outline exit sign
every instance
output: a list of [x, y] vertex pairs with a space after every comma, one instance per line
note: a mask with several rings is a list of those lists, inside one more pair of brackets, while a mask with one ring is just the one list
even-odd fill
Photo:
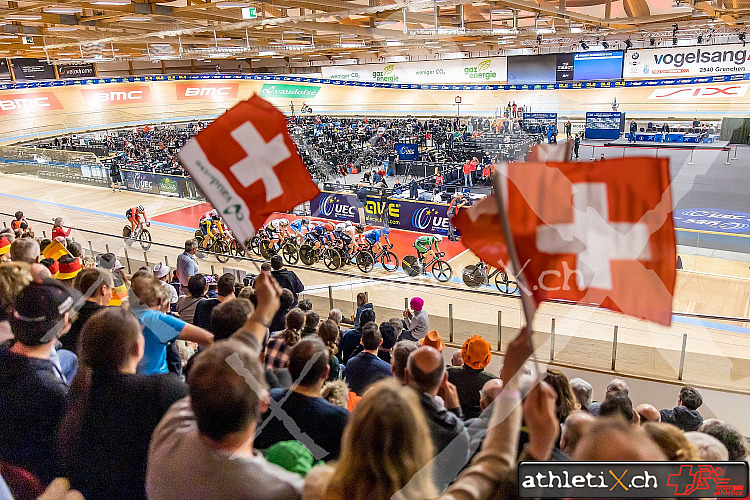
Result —
[[258, 17], [256, 7], [246, 7], [241, 9], [242, 17], [244, 19], [255, 19]]
[[28, 44], [30, 45], [34, 44], [34, 41], [33, 36], [23, 36], [21, 37], [23, 45], [24, 44]]

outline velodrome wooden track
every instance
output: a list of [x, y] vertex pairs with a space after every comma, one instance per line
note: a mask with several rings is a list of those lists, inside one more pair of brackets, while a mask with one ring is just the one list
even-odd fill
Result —
[[[589, 307], [543, 304], [534, 325], [536, 342], [548, 360], [551, 323], [555, 319], [555, 361], [602, 370], [610, 369], [613, 328], [618, 325], [617, 372], [676, 381], [683, 333], [688, 335], [684, 379], [696, 385], [750, 392], [750, 335], [692, 324], [675, 323], [668, 328], [626, 318], [621, 315]], [[193, 203], [186, 200], [127, 192], [113, 194], [110, 190], [5, 174], [0, 185], [0, 197], [6, 214], [22, 209], [28, 217], [51, 222], [53, 217], [62, 216], [69, 224], [81, 229], [72, 232], [86, 250], [103, 251], [107, 248], [117, 253], [124, 263], [126, 249], [133, 271], [146, 259], [150, 263], [166, 259], [173, 265], [183, 243], [192, 233], [191, 229], [154, 223], [151, 230], [155, 240], [175, 247], [154, 246], [146, 255], [135, 246], [127, 248], [121, 238], [102, 236], [82, 230], [121, 235], [125, 209], [139, 203], [146, 205], [151, 217], [183, 208]], [[431, 317], [431, 327], [436, 328], [447, 340], [449, 304], [453, 304], [455, 342], [461, 342], [470, 335], [479, 334], [496, 342], [498, 311], [502, 311], [502, 347], [506, 346], [521, 324], [520, 300], [493, 293], [477, 294], [468, 292], [464, 284], [452, 284], [447, 287], [423, 287], [400, 272], [390, 274], [375, 270], [372, 275], [390, 278], [389, 282], [374, 282], [355, 269], [347, 275], [332, 273], [323, 268], [317, 269], [296, 269], [307, 288], [305, 293], [322, 312], [328, 309], [330, 285], [336, 306], [349, 315], [353, 312], [353, 300], [359, 291], [368, 290], [380, 319], [400, 316], [405, 297], [421, 296]], [[678, 295], [673, 310], [720, 314], [734, 314], [747, 318], [748, 290], [747, 281], [736, 278], [725, 278], [682, 272], [679, 277]], [[200, 261], [202, 271], [223, 272], [224, 266], [255, 272], [252, 262], [233, 260], [221, 265], [212, 256]], [[452, 262], [456, 274], [474, 258], [463, 253]], [[50, 231], [49, 225], [35, 223], [37, 232]], [[437, 284], [433, 279], [425, 279], [424, 283]], [[8, 223], [9, 217], [0, 215], [0, 219]]]
[[[479, 91], [391, 89], [273, 81], [241, 80], [208, 80], [189, 81], [193, 87], [219, 86], [230, 87], [227, 98], [205, 95], [190, 99], [178, 99], [178, 93], [184, 90], [185, 81], [168, 81], [57, 87], [0, 91], [0, 100], [11, 101], [15, 99], [41, 97], [50, 99], [53, 105], [13, 111], [12, 106], [0, 106], [0, 142], [9, 143], [39, 135], [52, 135], [111, 126], [217, 116], [238, 101], [257, 92], [285, 111], [289, 109], [290, 98], [270, 97], [262, 92], [263, 86], [286, 84], [320, 88], [314, 97], [294, 99], [297, 111], [305, 101], [318, 113], [342, 115], [452, 115], [456, 113], [454, 98], [457, 94], [462, 96], [461, 114], [491, 115], [510, 100], [529, 106], [532, 111], [557, 110], [561, 118], [583, 119], [587, 111], [610, 111], [612, 101], [616, 96], [620, 111], [654, 119], [672, 117], [687, 121], [697, 117], [701, 119], [718, 119], [722, 116], [744, 115], [750, 104], [750, 96], [725, 96], [720, 93], [707, 98], [683, 99], [655, 99], [651, 95], [660, 89], [666, 93], [681, 89], [694, 89], [699, 86], [681, 86], [533, 91]], [[104, 102], [96, 102], [89, 92], [129, 92], [131, 99]], [[703, 87], [739, 86], [746, 93], [748, 84], [738, 83], [707, 84]]]

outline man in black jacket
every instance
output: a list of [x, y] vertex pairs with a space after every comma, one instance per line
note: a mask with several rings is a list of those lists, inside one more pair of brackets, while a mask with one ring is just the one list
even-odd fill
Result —
[[294, 304], [296, 304], [298, 300], [298, 294], [304, 290], [304, 286], [303, 284], [295, 273], [283, 267], [283, 261], [281, 256], [277, 254], [270, 258], [272, 270], [271, 274], [278, 282], [282, 289], [285, 288], [290, 290], [294, 297]]
[[686, 432], [697, 431], [703, 422], [703, 418], [697, 410], [703, 403], [702, 397], [698, 391], [692, 387], [684, 386], [680, 391], [678, 405], [672, 409], [666, 409], [660, 410], [661, 421], [675, 426]]

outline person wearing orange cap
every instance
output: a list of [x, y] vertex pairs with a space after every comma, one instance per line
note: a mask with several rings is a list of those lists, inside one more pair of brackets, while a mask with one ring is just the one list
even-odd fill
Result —
[[474, 335], [465, 341], [461, 349], [461, 356], [464, 362], [463, 366], [448, 368], [448, 380], [456, 386], [464, 415], [466, 419], [478, 417], [481, 413], [480, 400], [480, 393], [485, 383], [497, 377], [484, 371], [491, 359], [491, 345], [480, 336]]
[[8, 239], [4, 237], [0, 237], [0, 262], [6, 262], [10, 261], [10, 250], [11, 244]]

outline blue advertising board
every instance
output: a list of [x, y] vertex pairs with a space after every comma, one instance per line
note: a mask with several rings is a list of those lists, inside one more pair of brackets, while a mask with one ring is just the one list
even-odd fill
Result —
[[157, 173], [129, 170], [121, 170], [124, 187], [128, 190], [137, 191], [147, 193], [169, 195], [183, 197], [187, 197], [189, 193], [184, 193], [184, 185], [188, 178]]
[[[394, 228], [425, 233], [442, 234], [447, 234], [450, 220], [447, 214], [448, 205], [393, 198], [388, 198], [386, 202], [381, 202], [380, 197], [369, 196], [365, 204], [365, 216], [367, 224], [381, 224], [382, 214], [386, 212], [389, 227]], [[341, 221], [359, 222], [358, 207], [358, 200], [356, 194], [346, 194], [323, 191], [310, 202], [311, 216], [316, 217]]]
[[623, 114], [619, 112], [586, 112], [585, 137], [588, 139], [608, 139], [612, 140], [619, 139], [623, 124]]
[[675, 210], [673, 216], [676, 228], [737, 234], [746, 235], [750, 234], [750, 213], [729, 210], [707, 209], [702, 209], [693, 208], [685, 209]]
[[418, 144], [410, 143], [395, 143], [395, 149], [398, 155], [400, 160], [419, 160], [420, 156], [419, 153]]

